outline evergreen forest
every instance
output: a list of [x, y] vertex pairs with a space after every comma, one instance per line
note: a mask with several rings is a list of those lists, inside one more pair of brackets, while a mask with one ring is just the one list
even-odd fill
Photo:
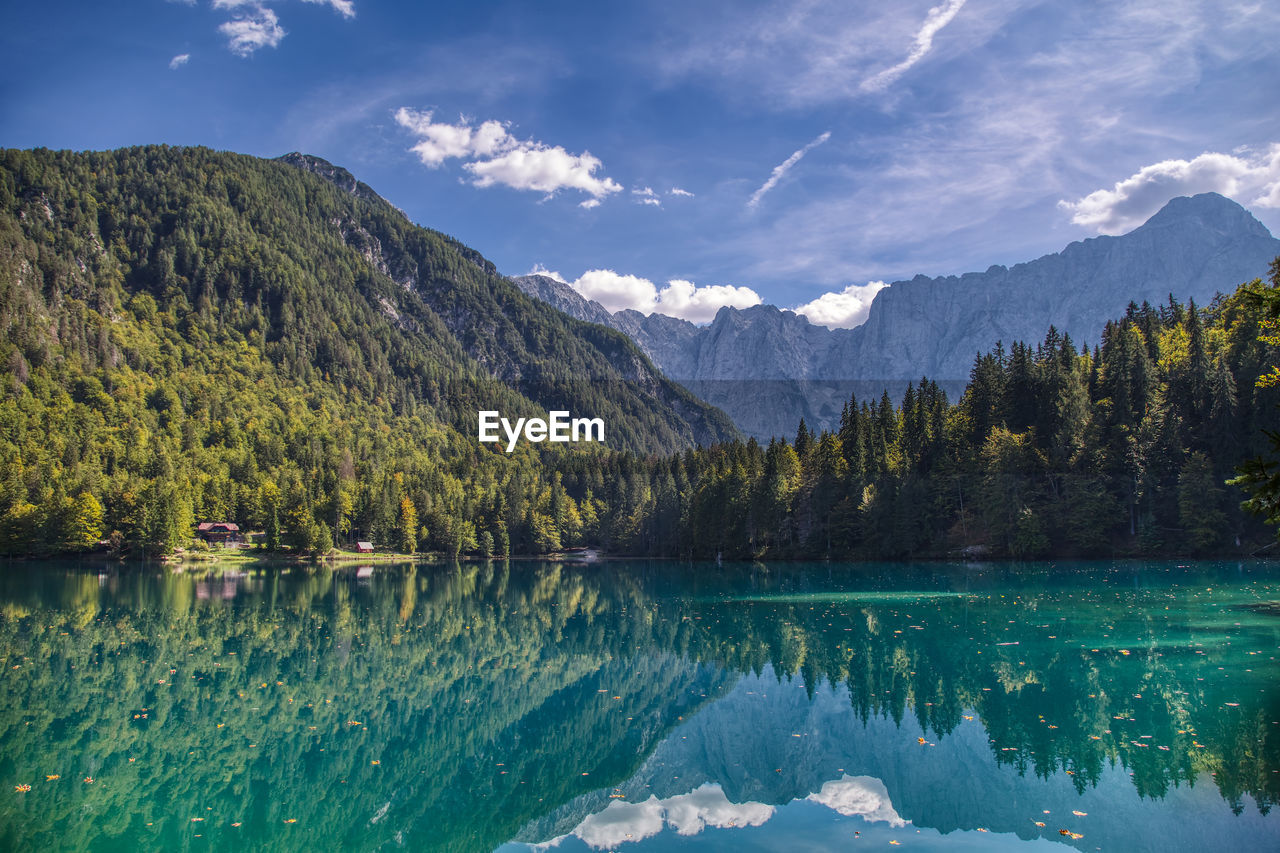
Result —
[[[624, 335], [572, 319], [524, 295], [472, 249], [416, 225], [343, 170], [300, 154], [274, 161], [212, 151], [159, 146], [98, 153], [3, 150], [0, 164], [0, 554], [164, 554], [190, 546], [199, 521], [234, 521], [268, 551], [318, 555], [365, 539], [388, 551], [478, 555], [545, 554], [582, 545], [613, 554], [691, 559], [795, 558], [890, 559], [954, 555], [1015, 557], [1252, 553], [1275, 541], [1278, 507], [1280, 269], [1210, 304], [1131, 305], [1088, 349], [1051, 329], [1041, 342], [1013, 342], [976, 357], [965, 393], [953, 402], [926, 376], [900, 399], [849, 400], [837, 432], [812, 433], [802, 421], [794, 436], [767, 444], [741, 440], [727, 418], [660, 374]], [[477, 410], [493, 408], [514, 419], [561, 409], [606, 421], [606, 447], [520, 444], [513, 454], [475, 440]]]

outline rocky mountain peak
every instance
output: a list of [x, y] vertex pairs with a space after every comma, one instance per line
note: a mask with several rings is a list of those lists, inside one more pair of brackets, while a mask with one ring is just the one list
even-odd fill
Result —
[[274, 159], [278, 161], [312, 173], [324, 179], [345, 192], [365, 200], [382, 202], [389, 204], [370, 187], [357, 179], [346, 169], [314, 155], [305, 154], [298, 152], [291, 152]]

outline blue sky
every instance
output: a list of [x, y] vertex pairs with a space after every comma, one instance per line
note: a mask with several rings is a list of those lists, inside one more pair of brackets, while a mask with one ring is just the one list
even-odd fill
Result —
[[144, 0], [128, 3], [7, 3], [0, 52], [0, 146], [98, 149], [145, 143], [198, 144], [263, 156], [302, 150], [344, 165], [420, 223], [463, 239], [510, 274], [550, 270], [611, 308], [634, 307], [706, 322], [720, 304], [800, 306], [816, 323], [856, 325], [881, 282], [922, 274], [952, 274], [1030, 259], [1091, 235], [1129, 231], [1174, 195], [1213, 190], [1235, 197], [1275, 232], [1280, 229], [1280, 5], [1273, 2], [937, 0], [902, 2], [597, 2], [392, 3], [385, 0]]

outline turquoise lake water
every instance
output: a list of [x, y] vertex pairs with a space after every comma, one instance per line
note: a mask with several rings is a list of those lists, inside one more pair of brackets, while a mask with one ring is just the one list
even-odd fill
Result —
[[135, 567], [0, 563], [0, 850], [343, 850], [556, 851], [941, 849], [1280, 850], [1280, 570], [1275, 562], [908, 565], [606, 563], [578, 565], [520, 561], [431, 565], [379, 564], [372, 572], [239, 567], [214, 573]]

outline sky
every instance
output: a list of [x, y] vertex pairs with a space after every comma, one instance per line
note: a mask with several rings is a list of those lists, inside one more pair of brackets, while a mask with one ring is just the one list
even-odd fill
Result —
[[883, 283], [912, 277], [956, 274], [1034, 259], [1082, 238], [1131, 231], [1173, 196], [1214, 190], [1237, 200], [1274, 232], [1280, 232], [1280, 3], [1195, 0], [833, 2], [728, 0], [391, 2], [387, 0], [142, 0], [121, 3], [8, 0], [0, 43], [0, 147], [95, 149], [154, 143], [198, 145], [268, 157], [301, 150], [345, 167], [418, 222], [472, 245], [509, 275], [546, 271], [610, 308], [658, 311], [704, 324], [724, 305], [776, 304], [835, 328], [859, 324]]

